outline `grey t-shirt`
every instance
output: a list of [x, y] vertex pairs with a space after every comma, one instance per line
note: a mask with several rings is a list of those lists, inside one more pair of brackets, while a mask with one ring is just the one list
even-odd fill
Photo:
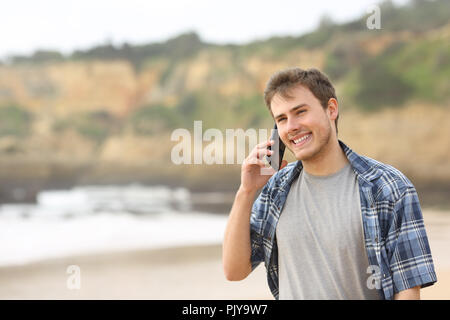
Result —
[[278, 249], [279, 279], [279, 299], [380, 299], [376, 289], [368, 289], [367, 281], [371, 275], [368, 271], [369, 264], [364, 242], [358, 182], [352, 167], [348, 164], [344, 168], [329, 176], [314, 176], [302, 170], [297, 180], [293, 182], [277, 226], [276, 233]]

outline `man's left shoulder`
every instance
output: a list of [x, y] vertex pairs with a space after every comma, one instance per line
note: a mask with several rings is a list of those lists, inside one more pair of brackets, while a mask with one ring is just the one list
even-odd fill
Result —
[[395, 202], [399, 200], [406, 192], [411, 191], [415, 192], [415, 188], [411, 181], [398, 169], [390, 165], [368, 157], [362, 156], [372, 168], [376, 173], [376, 178], [372, 182], [376, 191], [375, 198], [376, 196], [376, 200], [382, 200]]

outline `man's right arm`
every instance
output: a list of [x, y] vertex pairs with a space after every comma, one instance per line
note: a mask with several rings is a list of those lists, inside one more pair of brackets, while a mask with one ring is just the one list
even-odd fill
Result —
[[[231, 281], [236, 281], [245, 279], [252, 272], [251, 253], [252, 255], [250, 229], [250, 217], [255, 196], [258, 190], [264, 186], [275, 172], [272, 167], [266, 168], [270, 174], [262, 174], [261, 169], [265, 167], [265, 163], [261, 159], [265, 156], [274, 153], [267, 149], [269, 145], [273, 145], [274, 142], [269, 140], [256, 146], [242, 164], [241, 177], [241, 184], [235, 198], [229, 217], [225, 232], [223, 244], [223, 267], [226, 278]], [[287, 165], [287, 161], [284, 160], [280, 169]]]
[[226, 278], [231, 281], [237, 281], [245, 279], [252, 272], [251, 259], [250, 221], [251, 209], [257, 191], [249, 191], [239, 188], [236, 194], [235, 198], [229, 217], [225, 232], [223, 247], [223, 265]]

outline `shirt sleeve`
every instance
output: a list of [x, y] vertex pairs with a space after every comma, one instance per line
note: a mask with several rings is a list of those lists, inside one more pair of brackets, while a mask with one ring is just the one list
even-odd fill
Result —
[[252, 230], [251, 231], [251, 259], [252, 271], [262, 262], [264, 261], [264, 257], [263, 253], [261, 237], [256, 231]]
[[390, 249], [392, 253], [390, 261], [390, 269], [395, 293], [417, 286], [426, 287], [434, 284], [437, 280], [434, 268], [432, 257], [417, 193], [414, 187], [409, 186], [399, 199], [394, 205], [394, 213], [395, 217], [393, 225], [391, 228], [390, 237], [394, 237]]
[[264, 256], [263, 239], [262, 232], [264, 224], [264, 220], [265, 212], [268, 206], [268, 199], [269, 195], [268, 190], [268, 185], [267, 183], [257, 198], [254, 202], [252, 208], [250, 219], [250, 230], [251, 252], [251, 259], [252, 271], [262, 262], [264, 261]]

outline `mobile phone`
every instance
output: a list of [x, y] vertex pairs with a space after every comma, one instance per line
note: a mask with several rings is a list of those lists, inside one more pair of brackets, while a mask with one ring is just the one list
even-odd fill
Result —
[[280, 168], [284, 154], [285, 150], [285, 145], [280, 138], [278, 132], [277, 125], [275, 124], [271, 134], [271, 138], [270, 139], [274, 141], [274, 144], [268, 147], [269, 150], [273, 150], [275, 152], [271, 155], [266, 157], [270, 165], [274, 170], [278, 171]]

